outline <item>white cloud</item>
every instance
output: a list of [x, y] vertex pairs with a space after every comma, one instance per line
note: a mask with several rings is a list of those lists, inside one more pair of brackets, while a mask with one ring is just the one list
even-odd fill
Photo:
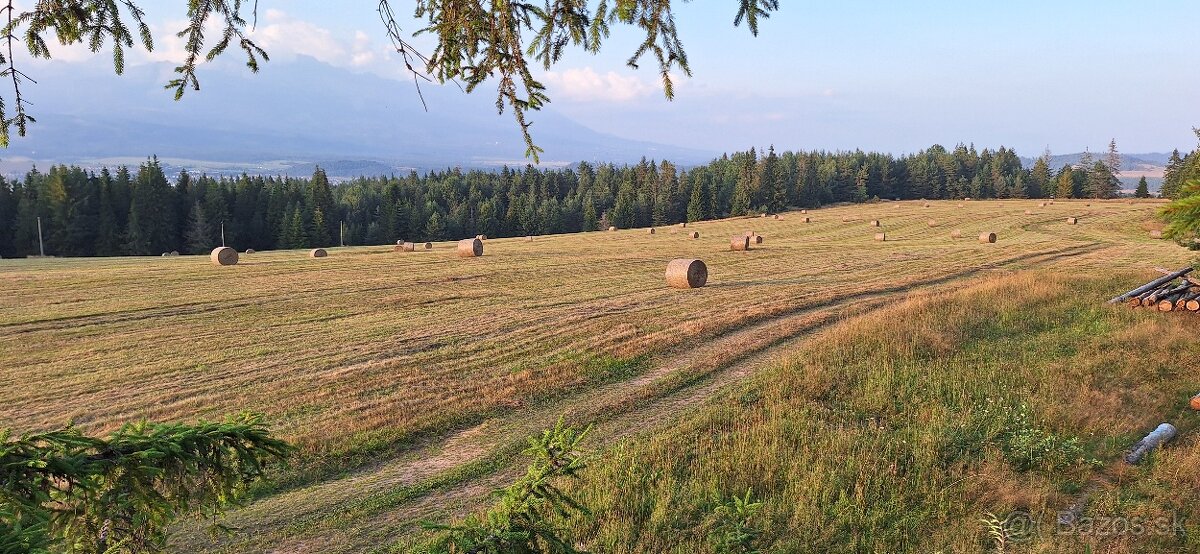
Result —
[[603, 74], [598, 73], [590, 67], [572, 68], [559, 71], [547, 71], [542, 79], [547, 85], [551, 98], [562, 97], [569, 100], [584, 102], [629, 102], [661, 91], [661, 83], [649, 84], [636, 75], [623, 75], [611, 70]]

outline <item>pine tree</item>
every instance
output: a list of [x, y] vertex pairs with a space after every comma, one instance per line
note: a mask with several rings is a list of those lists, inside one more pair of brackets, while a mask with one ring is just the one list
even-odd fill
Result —
[[425, 236], [428, 240], [432, 240], [436, 241], [445, 239], [445, 233], [446, 229], [441, 216], [438, 212], [434, 211], [430, 217], [425, 228]]
[[1164, 175], [1164, 179], [1160, 189], [1160, 195], [1164, 198], [1177, 198], [1180, 189], [1183, 183], [1182, 175], [1184, 166], [1184, 161], [1180, 154], [1179, 149], [1174, 149], [1170, 157]]
[[1110, 174], [1119, 178], [1122, 172], [1122, 161], [1114, 139], [1110, 139], [1107, 155], [1104, 163]]
[[784, 185], [782, 172], [778, 158], [772, 144], [769, 148], [768, 156], [764, 159], [760, 178], [761, 186], [765, 194], [766, 208], [771, 212], [781, 212], [787, 208], [787, 191]]
[[1034, 165], [1031, 171], [1030, 177], [1027, 188], [1027, 196], [1034, 198], [1042, 198], [1049, 194], [1053, 189], [1051, 171], [1049, 165], [1049, 151], [1047, 151], [1035, 161]]
[[188, 221], [188, 228], [186, 235], [187, 252], [194, 254], [203, 254], [207, 253], [214, 248], [214, 243], [211, 238], [213, 231], [205, 215], [201, 205], [197, 200], [190, 211]]
[[1116, 176], [1110, 172], [1109, 166], [1105, 162], [1097, 161], [1093, 165], [1092, 170], [1088, 175], [1086, 195], [1090, 198], [1104, 199], [1116, 197], [1120, 189], [1120, 183]]
[[594, 231], [598, 229], [599, 222], [594, 202], [590, 196], [584, 200], [582, 219], [582, 231]]
[[1075, 181], [1073, 168], [1069, 165], [1065, 165], [1059, 172], [1057, 177], [1055, 197], [1060, 199], [1075, 198]]
[[751, 148], [749, 152], [740, 156], [739, 172], [731, 202], [730, 215], [737, 216], [744, 215], [750, 212], [752, 197], [755, 189], [757, 159], [755, 149]]
[[695, 182], [692, 186], [692, 191], [687, 209], [687, 222], [693, 222], [703, 220], [706, 212], [705, 205], [705, 196], [702, 182]]
[[1135, 192], [1135, 197], [1140, 198], [1149, 198], [1150, 194], [1147, 181], [1145, 176], [1142, 176], [1139, 180]]

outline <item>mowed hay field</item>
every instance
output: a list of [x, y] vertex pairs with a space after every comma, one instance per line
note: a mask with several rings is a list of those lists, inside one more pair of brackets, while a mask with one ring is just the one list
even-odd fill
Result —
[[[391, 247], [329, 248], [329, 258], [312, 259], [303, 251], [244, 254], [236, 267], [213, 267], [206, 256], [159, 258], [0, 260], [0, 423], [21, 430], [45, 429], [70, 421], [97, 433], [128, 421], [214, 418], [244, 410], [265, 412], [278, 433], [302, 446], [301, 457], [277, 482], [282, 489], [229, 518], [242, 531], [215, 543], [195, 528], [181, 528], [176, 541], [187, 549], [343, 551], [364, 550], [414, 528], [415, 519], [462, 512], [514, 471], [511, 460], [524, 434], [567, 414], [578, 422], [600, 421], [594, 440], [603, 445], [648, 429], [752, 374], [827, 323], [881, 307], [905, 294], [959, 287], [995, 273], [1034, 267], [1079, 272], [1179, 267], [1194, 260], [1188, 251], [1147, 235], [1159, 203], [1061, 201], [1043, 207], [1033, 200], [944, 202], [889, 202], [785, 213], [781, 219], [751, 218], [696, 223], [648, 233], [643, 229], [544, 237], [486, 240], [483, 258], [458, 258], [453, 243], [437, 243], [432, 251], [394, 253]], [[700, 258], [708, 264], [709, 285], [692, 291], [667, 288], [662, 273], [672, 258]], [[750, 230], [766, 238], [750, 252], [729, 252], [730, 237]], [[980, 244], [975, 237], [986, 230], [999, 234], [996, 244]]]

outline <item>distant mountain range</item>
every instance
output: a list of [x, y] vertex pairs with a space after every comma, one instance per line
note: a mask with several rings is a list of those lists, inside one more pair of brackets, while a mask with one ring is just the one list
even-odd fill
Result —
[[[1136, 154], [1121, 154], [1122, 164], [1122, 169], [1135, 171], [1163, 169], [1169, 161], [1170, 153], [1140, 153]], [[1056, 170], [1066, 165], [1078, 165], [1084, 154], [1083, 152], [1069, 154], [1057, 155], [1050, 155], [1049, 164], [1051, 168]], [[1021, 161], [1025, 167], [1032, 167], [1038, 157], [1022, 157]], [[1107, 156], [1106, 152], [1092, 153], [1092, 157], [1096, 160], [1100, 160]]]
[[[154, 154], [170, 169], [184, 168], [215, 174], [261, 173], [309, 175], [318, 163], [333, 176], [348, 177], [460, 166], [490, 168], [526, 165], [525, 146], [511, 113], [496, 114], [494, 99], [485, 89], [469, 95], [452, 86], [424, 85], [421, 90], [430, 109], [425, 112], [412, 84], [349, 71], [300, 56], [294, 61], [271, 61], [260, 75], [252, 75], [243, 67], [221, 61], [206, 65], [200, 75], [202, 91], [191, 91], [178, 103], [162, 87], [171, 77], [171, 64], [150, 64], [130, 67], [118, 78], [105, 63], [74, 64], [52, 63], [35, 68], [39, 84], [26, 87], [38, 123], [31, 125], [28, 137], [18, 139], [3, 153], [0, 172], [21, 173], [33, 164], [75, 163], [89, 167], [135, 164]], [[543, 164], [551, 166], [587, 161], [636, 162], [642, 158], [669, 159], [684, 166], [712, 160], [716, 153], [620, 138], [593, 131], [548, 108], [530, 115], [536, 142], [545, 149]]]

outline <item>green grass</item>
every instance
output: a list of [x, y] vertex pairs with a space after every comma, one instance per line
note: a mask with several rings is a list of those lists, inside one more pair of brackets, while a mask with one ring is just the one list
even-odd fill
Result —
[[[989, 281], [953, 294], [909, 301], [845, 323], [815, 338], [783, 365], [758, 375], [750, 385], [718, 398], [672, 428], [603, 452], [575, 493], [594, 511], [592, 520], [572, 527], [575, 538], [599, 552], [713, 552], [709, 539], [719, 500], [749, 490], [765, 504], [752, 522], [763, 532], [757, 546], [765, 552], [977, 552], [994, 546], [981, 520], [988, 514], [1030, 513], [1042, 527], [1033, 542], [1010, 546], [1011, 551], [1112, 552], [1196, 551], [1200, 512], [1194, 505], [1200, 456], [1196, 416], [1185, 409], [1187, 398], [1200, 389], [1200, 376], [1194, 370], [1200, 347], [1194, 336], [1195, 317], [1135, 311], [1102, 305], [1106, 292], [1129, 278], [1086, 279], [1057, 273], [1031, 272]], [[1084, 490], [1091, 492], [1087, 517], [1172, 518], [1184, 531], [1154, 535], [1055, 536], [1055, 515]], [[1173, 421], [1183, 437], [1137, 469], [1114, 464], [1122, 450], [1161, 421]]]

